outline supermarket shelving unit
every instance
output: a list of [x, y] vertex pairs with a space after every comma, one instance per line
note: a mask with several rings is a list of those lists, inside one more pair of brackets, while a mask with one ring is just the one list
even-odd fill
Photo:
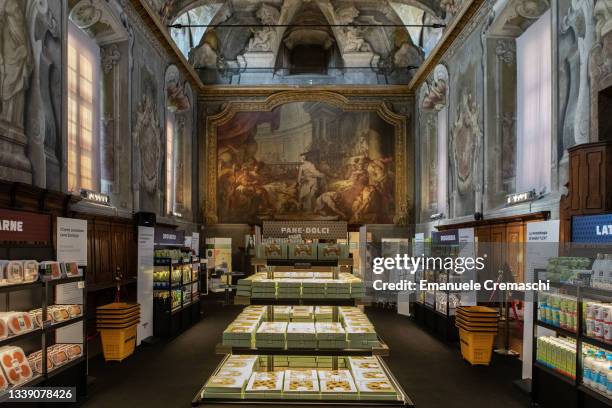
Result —
[[[85, 320], [86, 316], [86, 293], [85, 286], [83, 286], [83, 300], [81, 316], [58, 323], [47, 323], [48, 306], [54, 304], [54, 290], [57, 285], [79, 282], [86, 282], [86, 268], [81, 266], [82, 276], [54, 280], [46, 279], [28, 283], [0, 286], [0, 295], [5, 297], [6, 310], [12, 310], [12, 298], [16, 298], [22, 309], [27, 298], [31, 300], [29, 310], [42, 307], [43, 320], [44, 324], [42, 328], [38, 328], [25, 333], [0, 340], [0, 346], [19, 345], [26, 348], [26, 355], [37, 350], [42, 350], [42, 360], [43, 374], [33, 373], [33, 377], [29, 381], [8, 389], [0, 393], [0, 403], [8, 402], [9, 391], [23, 387], [50, 386], [76, 387], [77, 397], [86, 395], [87, 379], [87, 349]], [[55, 336], [57, 330], [83, 321], [82, 328], [82, 356], [72, 360], [65, 364], [48, 371], [47, 360], [47, 348], [55, 343]]]
[[[455, 310], [450, 307], [449, 297], [453, 293], [462, 293], [459, 291], [452, 291], [448, 290], [444, 291], [446, 298], [445, 305], [440, 305], [438, 301], [438, 290], [424, 293], [417, 289], [416, 301], [414, 305], [414, 315], [415, 322], [440, 338], [445, 341], [454, 342], [459, 340], [458, 331], [455, 325]], [[414, 276], [416, 287], [419, 288], [419, 280], [423, 279], [429, 282], [443, 282], [444, 277], [448, 278], [449, 274], [442, 274], [440, 270], [434, 270], [430, 271], [417, 271]], [[433, 256], [453, 256], [459, 247], [458, 245], [454, 245], [432, 244], [431, 252]], [[423, 275], [428, 273], [434, 276], [424, 277]], [[433, 297], [427, 295], [433, 293]], [[445, 312], [439, 310], [445, 308]]]
[[[167, 298], [154, 297], [154, 336], [159, 337], [171, 337], [178, 334], [200, 319], [200, 261], [198, 257], [190, 256], [179, 260], [162, 257], [156, 257], [153, 262], [156, 269], [154, 273], [154, 292], [168, 292]], [[161, 272], [162, 268], [168, 268], [168, 279], [155, 279], [156, 272]], [[173, 302], [173, 292], [177, 297], [180, 302]], [[189, 272], [187, 279], [184, 272], [186, 266]], [[192, 285], [196, 285], [195, 291]]]
[[[224, 358], [214, 372], [213, 376], [221, 369], [231, 354], [244, 355], [267, 355], [267, 371], [274, 370], [274, 356], [332, 356], [332, 369], [338, 369], [338, 359], [345, 356], [375, 356], [386, 375], [397, 391], [398, 400], [338, 399], [246, 399], [204, 398], [204, 385], [198, 392], [192, 401], [192, 406], [196, 406], [212, 404], [247, 405], [267, 404], [272, 405], [323, 405], [327, 406], [334, 405], [381, 407], [415, 406], [412, 402], [388, 368], [381, 357], [389, 354], [389, 347], [379, 339], [381, 346], [369, 349], [290, 349], [233, 347], [220, 344], [216, 347], [217, 354], [225, 354]], [[272, 299], [235, 298], [235, 304], [289, 305], [294, 304], [305, 305], [309, 304], [321, 306], [326, 305], [336, 306], [333, 310], [332, 321], [338, 321], [338, 305], [356, 305], [361, 303], [359, 299]], [[268, 307], [267, 321], [274, 321], [273, 308]], [[270, 278], [274, 277], [272, 271]], [[333, 275], [337, 278], [337, 273]]]
[[[612, 406], [612, 399], [583, 384], [582, 345], [587, 344], [600, 348], [608, 353], [612, 353], [612, 343], [608, 343], [598, 339], [587, 336], [585, 332], [583, 306], [585, 299], [612, 302], [612, 291], [584, 286], [562, 283], [550, 282], [550, 287], [557, 289], [563, 294], [577, 298], [577, 328], [576, 332], [549, 324], [538, 319], [538, 293], [534, 295], [535, 308], [533, 312], [534, 332], [532, 370], [532, 402], [544, 407], [560, 407], [599, 408]], [[562, 336], [576, 340], [576, 360], [575, 364], [576, 370], [575, 377], [571, 377], [542, 363], [537, 361], [537, 326], [556, 332], [557, 336]], [[535, 280], [538, 281], [538, 274], [546, 271], [542, 269], [535, 269]]]

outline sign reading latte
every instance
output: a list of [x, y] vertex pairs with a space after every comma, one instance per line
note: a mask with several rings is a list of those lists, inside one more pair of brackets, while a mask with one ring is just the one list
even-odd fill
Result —
[[159, 227], [155, 227], [155, 244], [160, 245], [171, 245], [184, 246], [185, 242], [185, 231], [181, 230], [176, 230], [171, 228]]
[[27, 212], [0, 209], [0, 242], [14, 242], [33, 243], [48, 244], [50, 241], [50, 226], [51, 224], [50, 215]]
[[347, 233], [347, 223], [339, 221], [263, 221], [263, 238], [285, 238], [298, 235], [306, 239], [346, 239]]

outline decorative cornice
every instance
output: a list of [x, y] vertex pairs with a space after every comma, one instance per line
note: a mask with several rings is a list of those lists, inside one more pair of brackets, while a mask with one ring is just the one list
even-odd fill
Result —
[[476, 14], [486, 0], [468, 0], [457, 16], [450, 24], [447, 28], [443, 36], [434, 49], [415, 74], [408, 86], [412, 92], [416, 92], [420, 85], [425, 82], [428, 76], [438, 64], [447, 51], [455, 42], [458, 37]]
[[172, 39], [167, 29], [162, 23], [154, 11], [145, 0], [131, 0], [132, 5], [134, 6], [135, 10], [148, 28], [148, 30], [153, 36], [157, 43], [160, 44], [171, 59], [175, 60], [179, 69], [190, 83], [197, 88], [203, 91], [204, 85], [193, 67], [189, 64]]
[[297, 90], [306, 90], [310, 92], [331, 91], [346, 96], [356, 97], [363, 96], [388, 97], [404, 97], [409, 98], [415, 95], [406, 85], [373, 85], [369, 86], [349, 85], [320, 85], [306, 86], [286, 85], [264, 86], [233, 86], [215, 85], [213, 86], [205, 86], [202, 91], [201, 96], [208, 100], [212, 97], [265, 97], [278, 92]]

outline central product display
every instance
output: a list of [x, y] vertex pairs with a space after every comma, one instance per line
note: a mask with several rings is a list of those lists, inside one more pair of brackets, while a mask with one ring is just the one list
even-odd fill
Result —
[[226, 356], [192, 401], [194, 406], [204, 404], [264, 402], [290, 404], [297, 404], [315, 401], [331, 405], [348, 403], [369, 406], [413, 406], [411, 401], [391, 373], [381, 357], [389, 354], [389, 349], [378, 335], [373, 325], [357, 304], [361, 303], [365, 293], [363, 281], [350, 273], [340, 271], [338, 266], [312, 266], [306, 269], [265, 266], [264, 270], [238, 282], [235, 303], [248, 305], [232, 323], [224, 330], [221, 343], [217, 345], [216, 352]]

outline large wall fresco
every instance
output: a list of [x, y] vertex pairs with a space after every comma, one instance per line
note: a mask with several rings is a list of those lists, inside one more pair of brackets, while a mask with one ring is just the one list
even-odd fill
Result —
[[216, 127], [217, 149], [217, 195], [219, 223], [254, 223], [274, 216], [278, 219], [312, 219], [345, 220], [351, 223], [392, 223], [395, 213], [394, 203], [395, 185], [395, 127], [384, 120], [375, 112], [348, 112], [325, 102], [292, 102], [277, 107], [269, 112], [238, 112], [231, 120]]

